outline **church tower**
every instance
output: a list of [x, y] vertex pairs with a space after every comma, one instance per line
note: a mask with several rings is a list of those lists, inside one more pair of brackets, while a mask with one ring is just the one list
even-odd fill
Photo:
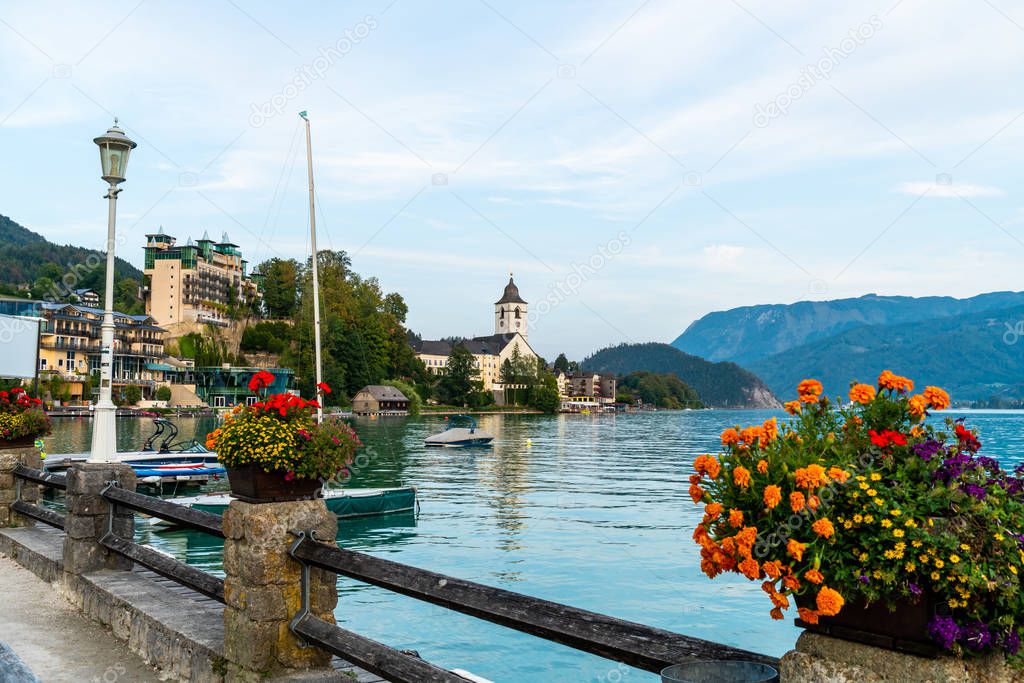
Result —
[[528, 326], [527, 321], [528, 303], [522, 299], [510, 272], [510, 279], [504, 290], [502, 297], [495, 303], [495, 334], [509, 334], [519, 333], [528, 341]]

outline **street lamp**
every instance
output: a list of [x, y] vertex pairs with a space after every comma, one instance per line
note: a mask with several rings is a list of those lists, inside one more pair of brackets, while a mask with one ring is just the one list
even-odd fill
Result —
[[100, 150], [102, 177], [110, 185], [104, 198], [108, 199], [108, 224], [104, 315], [101, 327], [101, 356], [99, 398], [94, 410], [93, 430], [89, 462], [113, 462], [116, 455], [116, 407], [112, 400], [112, 381], [114, 333], [113, 304], [115, 257], [115, 247], [116, 199], [121, 190], [116, 186], [124, 181], [128, 158], [131, 150], [137, 146], [135, 142], [129, 139], [118, 126], [116, 117], [113, 126], [103, 135], [94, 139]]

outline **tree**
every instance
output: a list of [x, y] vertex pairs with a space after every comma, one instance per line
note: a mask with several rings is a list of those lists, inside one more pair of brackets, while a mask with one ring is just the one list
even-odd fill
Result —
[[441, 378], [438, 389], [441, 399], [444, 403], [463, 406], [467, 405], [475, 388], [474, 381], [477, 371], [473, 355], [463, 346], [455, 346], [449, 356], [445, 374]]
[[565, 354], [561, 352], [557, 357], [553, 364], [553, 368], [555, 372], [561, 372], [568, 373], [570, 364]]
[[539, 378], [539, 381], [530, 388], [529, 397], [529, 404], [533, 407], [546, 413], [554, 413], [558, 411], [561, 405], [561, 399], [558, 389], [557, 381], [554, 375], [550, 372], [546, 372]]
[[257, 269], [263, 280], [263, 302], [269, 316], [275, 318], [291, 318], [295, 313], [298, 305], [299, 263], [293, 259], [286, 259], [274, 258], [261, 264]]
[[155, 399], [159, 401], [170, 401], [172, 394], [171, 387], [164, 385], [157, 387], [155, 394]]
[[134, 406], [142, 399], [142, 388], [136, 385], [126, 385], [115, 402], [118, 406]]

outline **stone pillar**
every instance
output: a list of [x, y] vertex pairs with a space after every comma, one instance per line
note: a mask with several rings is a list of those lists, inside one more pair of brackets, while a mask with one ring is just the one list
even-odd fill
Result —
[[[14, 470], [20, 463], [34, 469], [41, 469], [41, 459], [38, 448], [30, 447], [0, 449], [0, 527], [32, 526], [34, 521], [10, 510], [10, 504], [15, 501], [18, 482], [12, 474]], [[21, 481], [21, 499], [27, 502], [36, 503], [39, 495], [37, 486]]]
[[804, 631], [799, 637], [795, 648], [782, 657], [780, 665], [781, 683], [833, 683], [898, 681], [902, 683], [974, 683], [980, 681], [991, 683], [1018, 683], [1024, 680], [1024, 671], [1008, 666], [1002, 655], [994, 654], [964, 659], [948, 656], [932, 659], [911, 655]]
[[[130, 570], [133, 563], [99, 544], [99, 540], [107, 533], [109, 503], [100, 495], [110, 481], [117, 481], [121, 487], [129, 491], [135, 491], [136, 478], [132, 468], [127, 465], [111, 463], [76, 463], [67, 472], [65, 537], [63, 549], [64, 571], [71, 574], [80, 574], [104, 568]], [[115, 535], [131, 540], [134, 536], [134, 514], [129, 510], [118, 508], [112, 528]]]
[[[288, 555], [288, 549], [296, 539], [289, 530], [316, 531], [317, 540], [334, 544], [337, 531], [337, 518], [327, 508], [323, 500], [254, 504], [233, 500], [223, 516], [225, 589], [224, 632], [224, 653], [234, 680], [258, 680], [262, 676], [294, 670], [329, 667], [332, 655], [314, 647], [302, 648], [287, 626], [301, 607], [301, 565]], [[310, 571], [310, 611], [319, 618], [334, 624], [333, 611], [337, 603], [336, 574], [312, 567]]]

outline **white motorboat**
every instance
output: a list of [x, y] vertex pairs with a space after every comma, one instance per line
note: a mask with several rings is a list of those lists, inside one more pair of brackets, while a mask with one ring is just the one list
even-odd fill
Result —
[[473, 418], [467, 415], [457, 415], [449, 418], [447, 429], [439, 433], [426, 438], [424, 442], [425, 446], [440, 447], [459, 447], [482, 446], [490, 445], [494, 438], [493, 435], [477, 428], [477, 423]]

